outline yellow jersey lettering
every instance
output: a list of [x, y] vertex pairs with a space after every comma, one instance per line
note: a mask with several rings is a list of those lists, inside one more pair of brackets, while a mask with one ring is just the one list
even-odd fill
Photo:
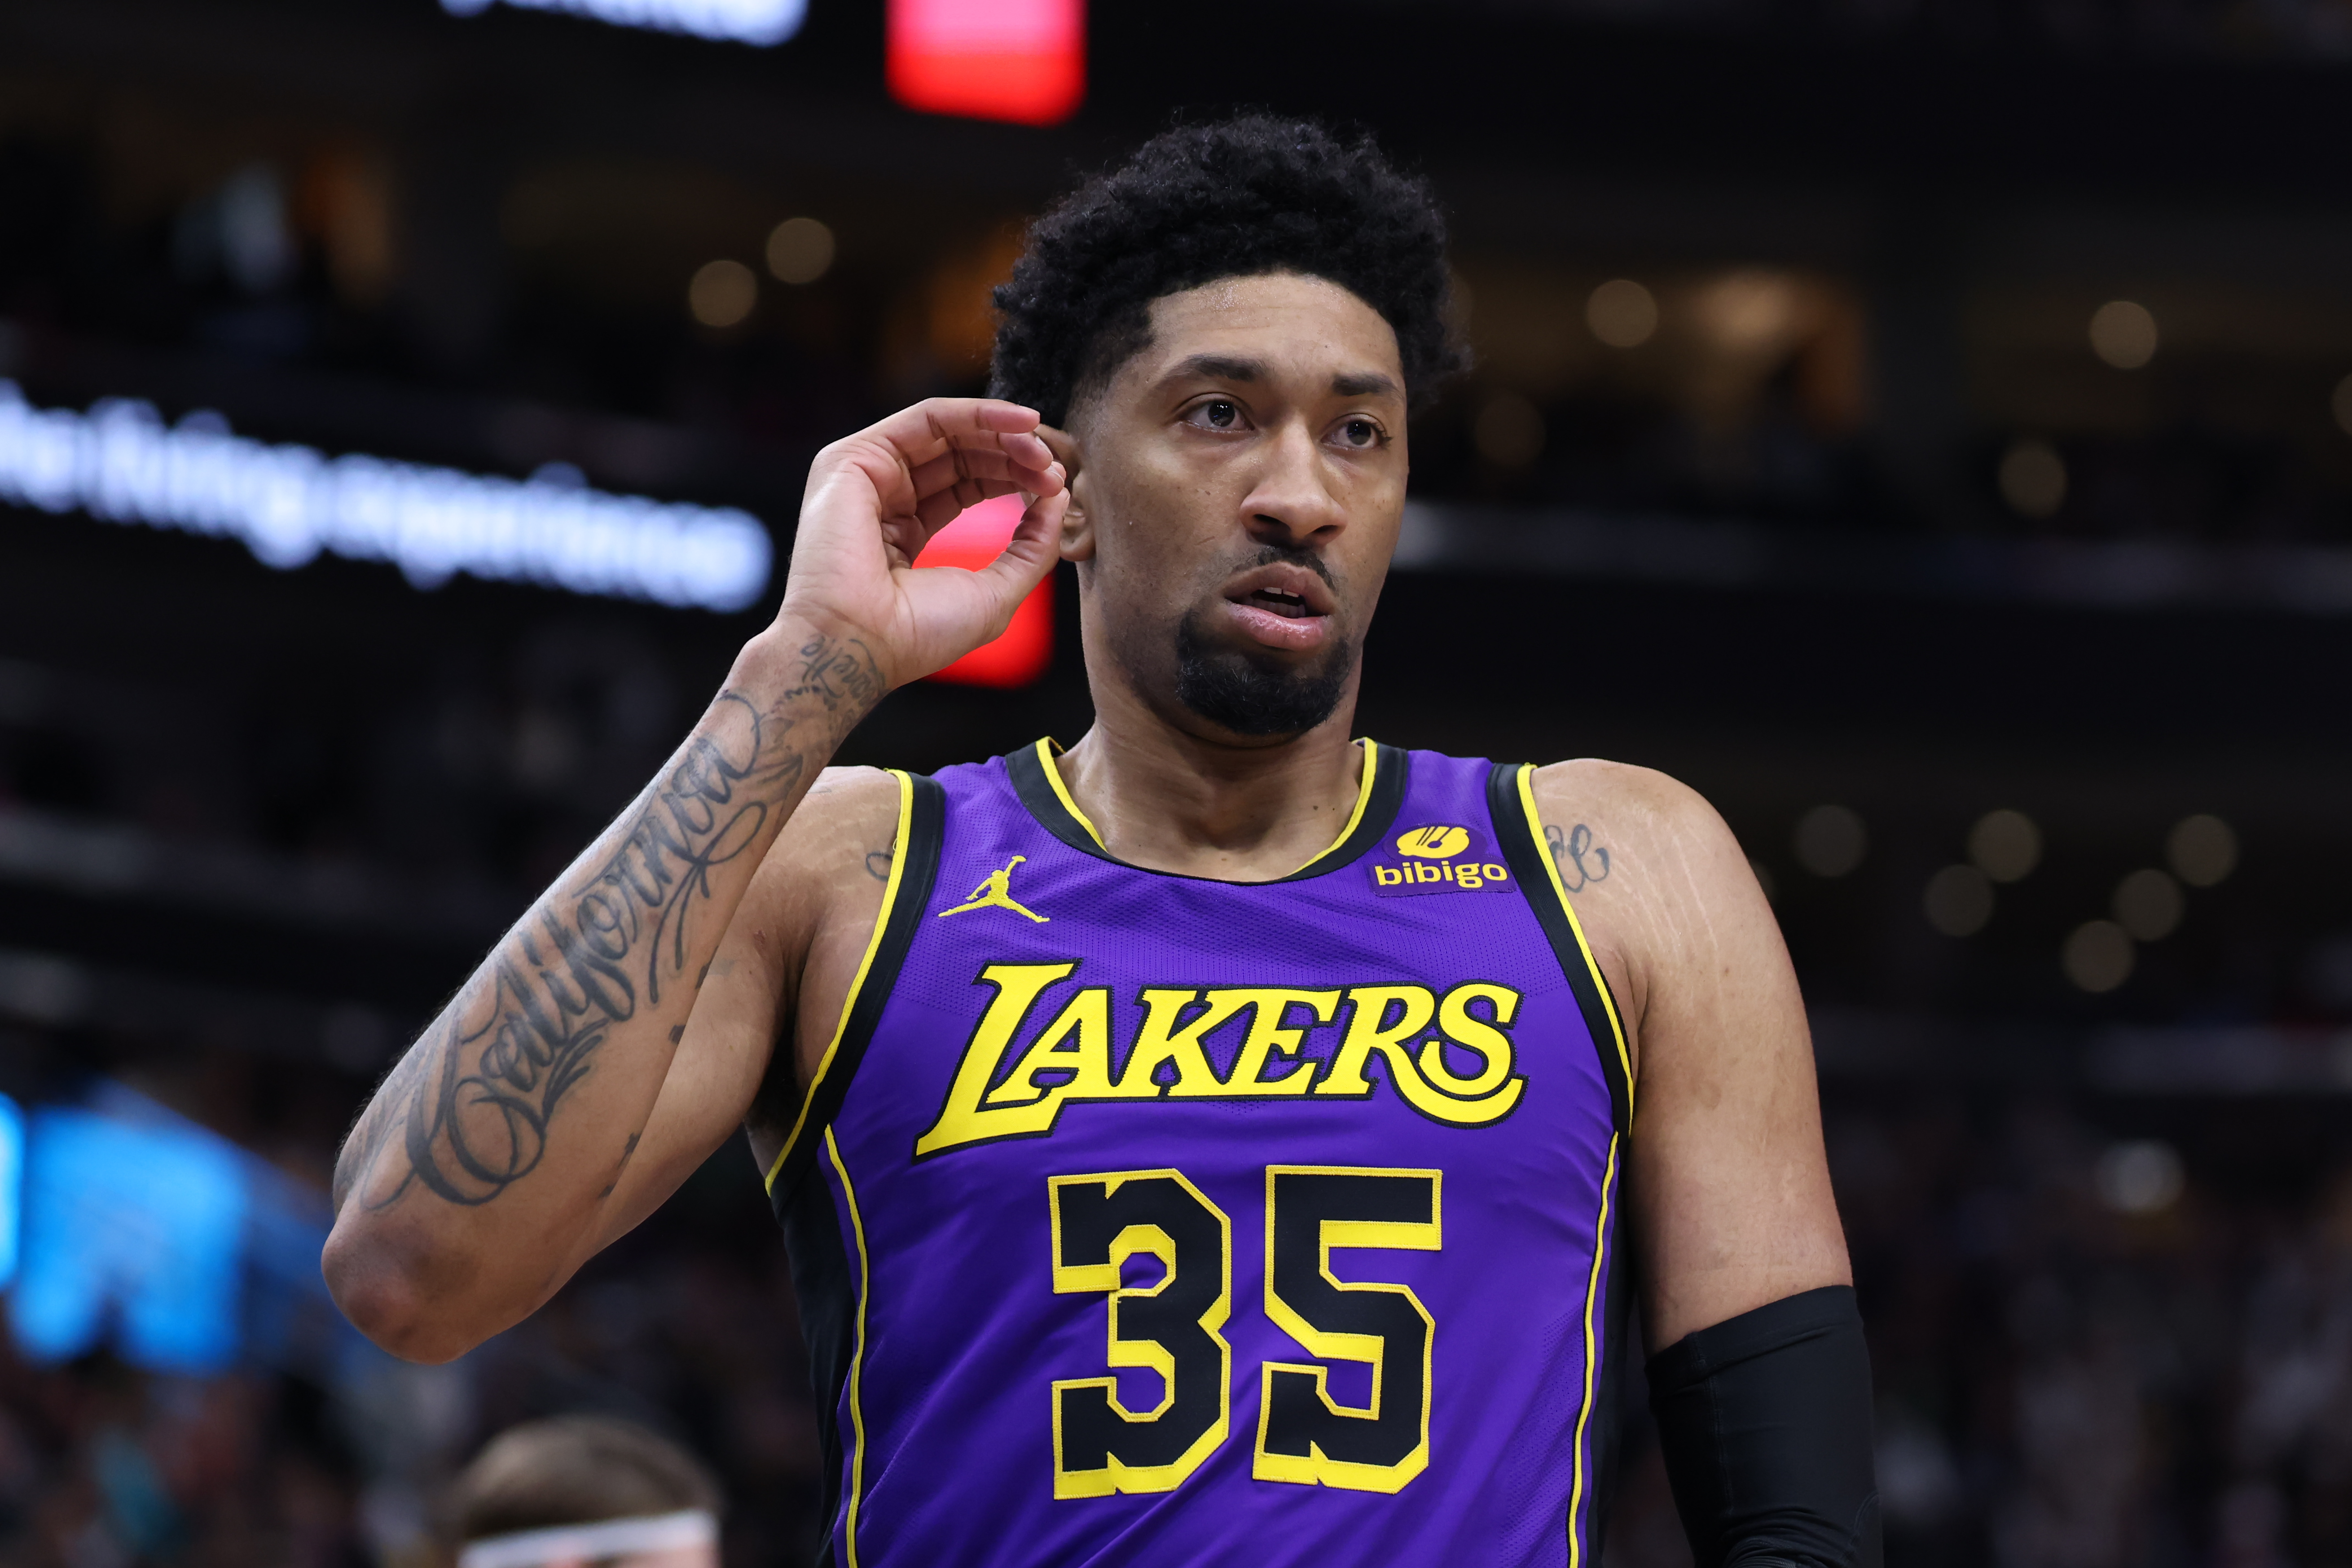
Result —
[[[1519, 994], [1487, 983], [1469, 983], [1449, 991], [1438, 1007], [1439, 1026], [1443, 1036], [1478, 1053], [1485, 1061], [1480, 1072], [1468, 1079], [1454, 1075], [1445, 1060], [1443, 1045], [1437, 1038], [1427, 1041], [1408, 1067], [1406, 1047], [1398, 1045], [1385, 1053], [1391, 1066], [1393, 1088], [1416, 1110], [1436, 1121], [1458, 1126], [1484, 1126], [1500, 1120], [1515, 1108], [1525, 1089], [1525, 1079], [1514, 1073], [1515, 1048], [1502, 1028], [1516, 1013]], [[1495, 1024], [1470, 1016], [1467, 1003], [1482, 996], [1493, 1005]]]
[[[1432, 1085], [1448, 1094], [1463, 1100], [1483, 1100], [1500, 1091], [1512, 1068], [1512, 1043], [1497, 1026], [1507, 1026], [1516, 1013], [1519, 994], [1499, 985], [1473, 982], [1448, 992], [1439, 1010], [1439, 1029], [1445, 1037], [1480, 1055], [1484, 1065], [1471, 1079], [1457, 1078], [1449, 1068], [1442, 1042], [1433, 1039], [1425, 1043], [1417, 1060], [1423, 1075]], [[1467, 1005], [1478, 997], [1490, 1002], [1492, 1022], [1471, 1016]]]
[[1302, 1047], [1307, 1027], [1289, 1026], [1286, 1016], [1294, 1004], [1309, 1007], [1317, 1024], [1329, 1024], [1343, 994], [1339, 990], [1304, 990], [1282, 988], [1248, 988], [1211, 994], [1239, 995], [1255, 1009], [1251, 1027], [1223, 1092], [1233, 1097], [1295, 1096], [1307, 1093], [1316, 1079], [1317, 1063], [1295, 1061], [1286, 1075], [1270, 1079], [1264, 1075], [1272, 1052], [1276, 1049], [1295, 1058]]
[[[1109, 1072], [1110, 1049], [1109, 992], [1107, 987], [1090, 987], [1081, 990], [1021, 1057], [1011, 1076], [983, 1097], [983, 1110], [1069, 1099], [1101, 1099], [1113, 1093]], [[1042, 1074], [1055, 1071], [1070, 1074], [1065, 1080], [1049, 1084], [1037, 1081]]]
[[[1111, 988], [1092, 985], [1075, 992], [1024, 1047], [1017, 1039], [1047, 989], [1077, 971], [1075, 963], [990, 965], [979, 980], [996, 988], [961, 1058], [939, 1118], [915, 1142], [917, 1157], [996, 1139], [1051, 1134], [1066, 1105], [1081, 1102], [1288, 1097], [1365, 1100], [1376, 1088], [1365, 1067], [1377, 1055], [1391, 1089], [1419, 1113], [1449, 1125], [1477, 1128], [1499, 1121], [1515, 1108], [1526, 1089], [1509, 1030], [1522, 994], [1496, 983], [1467, 982], [1443, 994], [1412, 984], [1319, 989], [1282, 987], [1145, 988], [1138, 998], [1145, 1013], [1117, 1079]], [[1229, 1076], [1217, 1077], [1205, 1042], [1247, 1012], [1251, 1016]], [[1327, 1066], [1306, 1052], [1307, 1036], [1337, 1019], [1343, 1002], [1353, 1009]], [[1303, 1007], [1311, 1017], [1293, 1023], [1292, 1008]], [[1467, 1074], [1455, 1070], [1474, 1057], [1477, 1066]]]
[[1377, 1050], [1389, 1058], [1392, 1081], [1401, 1068], [1408, 1074], [1413, 1069], [1402, 1043], [1417, 1037], [1432, 1023], [1437, 1002], [1430, 988], [1413, 985], [1355, 986], [1347, 993], [1355, 1011], [1338, 1054], [1315, 1091], [1319, 1095], [1361, 1097], [1370, 1095], [1372, 1086], [1363, 1076], [1363, 1066], [1371, 1053]]
[[994, 1138], [1047, 1131], [1058, 1110], [1058, 1102], [1050, 1099], [1029, 1106], [996, 1110], [983, 1110], [982, 1101], [1021, 1023], [1046, 986], [1069, 975], [1077, 967], [1075, 963], [990, 965], [979, 978], [998, 989], [964, 1051], [940, 1117], [916, 1142], [917, 1157], [950, 1147]]
[[[1484, 1126], [1499, 1120], [1517, 1106], [1526, 1081], [1514, 1072], [1516, 1048], [1505, 1029], [1516, 1015], [1520, 994], [1503, 986], [1475, 981], [1454, 988], [1438, 1003], [1428, 989], [1415, 986], [1359, 986], [1348, 992], [1356, 1007], [1349, 1030], [1317, 1092], [1337, 1096], [1364, 1097], [1371, 1091], [1362, 1068], [1376, 1051], [1387, 1063], [1387, 1079], [1399, 1096], [1425, 1116], [1455, 1126]], [[1434, 1017], [1444, 1037], [1479, 1055], [1480, 1071], [1466, 1079], [1452, 1072], [1441, 1039], [1430, 1037], [1414, 1046]], [[1480, 997], [1490, 1003], [1492, 1022], [1471, 1015], [1468, 1004]]]
[[1148, 1013], [1117, 1087], [1121, 1097], [1151, 1098], [1161, 1092], [1156, 1075], [1161, 1064], [1173, 1064], [1176, 1081], [1167, 1090], [1171, 1098], [1205, 1098], [1222, 1095], [1225, 1091], [1208, 1060], [1203, 1044], [1205, 1037], [1234, 1017], [1247, 1004], [1244, 994], [1229, 991], [1210, 991], [1203, 1010], [1180, 1027], [1177, 1022], [1184, 1008], [1202, 999], [1201, 991], [1150, 988], [1141, 994]]

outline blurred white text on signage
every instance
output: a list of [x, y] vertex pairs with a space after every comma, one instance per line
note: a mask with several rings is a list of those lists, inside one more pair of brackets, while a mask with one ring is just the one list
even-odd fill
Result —
[[331, 458], [306, 446], [270, 444], [235, 435], [219, 415], [199, 410], [167, 426], [150, 404], [108, 398], [84, 412], [31, 407], [15, 384], [0, 379], [0, 501], [243, 541], [263, 563], [285, 571], [306, 564], [320, 552], [396, 563], [415, 586], [431, 589], [457, 574], [723, 612], [744, 608], [766, 589], [773, 550], [765, 528], [746, 511], [604, 493], [587, 487], [575, 468], [551, 463], [526, 481], [351, 453]]
[[[805, 14], [805, 0], [503, 0], [515, 7], [574, 15], [618, 26], [678, 33], [715, 40], [769, 47], [788, 40], [799, 31]], [[440, 0], [444, 10], [457, 16], [475, 16], [488, 9], [494, 0]]]

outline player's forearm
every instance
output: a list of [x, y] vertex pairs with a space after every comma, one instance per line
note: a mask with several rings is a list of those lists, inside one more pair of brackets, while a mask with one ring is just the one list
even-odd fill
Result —
[[863, 641], [781, 621], [745, 647], [720, 695], [656, 779], [507, 935], [386, 1079], [349, 1136], [335, 1172], [336, 1224], [323, 1260], [331, 1288], [354, 1322], [390, 1349], [420, 1359], [446, 1359], [529, 1313], [584, 1259], [604, 1230], [601, 1210], [645, 1131], [705, 970], [767, 849], [844, 736], [884, 693], [884, 676]]

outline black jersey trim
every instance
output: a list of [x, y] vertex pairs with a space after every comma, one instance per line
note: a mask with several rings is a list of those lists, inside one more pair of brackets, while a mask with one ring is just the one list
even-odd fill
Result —
[[[1605, 1303], [1599, 1330], [1602, 1337], [1598, 1351], [1601, 1373], [1594, 1398], [1590, 1440], [1591, 1489], [1585, 1510], [1585, 1530], [1581, 1544], [1583, 1563], [1599, 1564], [1605, 1561], [1605, 1541], [1618, 1479], [1618, 1466], [1629, 1393], [1626, 1365], [1635, 1342], [1628, 1334], [1635, 1269], [1623, 1248], [1631, 1229], [1624, 1217], [1629, 1211], [1628, 1183], [1630, 1173], [1621, 1147], [1616, 1195], [1607, 1228], [1608, 1262]], [[1571, 1549], [1574, 1552], [1574, 1520], [1570, 1518]]]
[[[863, 962], [849, 988], [836, 1032], [819, 1064], [792, 1131], [766, 1173], [767, 1188], [779, 1215], [814, 1162], [816, 1142], [836, 1116], [889, 997], [933, 891], [944, 832], [944, 791], [933, 778], [890, 770], [899, 788], [900, 807], [889, 879]], [[789, 1019], [780, 1022], [775, 1050], [791, 1050], [792, 1026]]]
[[[1611, 1423], [1594, 1424], [1596, 1407], [1605, 1408], [1607, 1305], [1604, 1278], [1613, 1281], [1616, 1260], [1611, 1247], [1620, 1208], [1618, 1180], [1623, 1165], [1623, 1135], [1612, 1136], [1603, 1169], [1593, 1235], [1593, 1251], [1584, 1310], [1584, 1388], [1574, 1435], [1574, 1474], [1568, 1515], [1569, 1568], [1597, 1568], [1601, 1559], [1593, 1527], [1595, 1510], [1605, 1505], [1597, 1473], [1603, 1431]], [[1587, 1542], [1594, 1542], [1590, 1555], [1583, 1549]]]
[[1048, 739], [1007, 754], [1003, 761], [1017, 796], [1032, 816], [1059, 841], [1087, 855], [1147, 875], [1240, 887], [1274, 885], [1324, 876], [1358, 859], [1388, 833], [1401, 809], [1409, 779], [1410, 757], [1403, 750], [1365, 739], [1370, 779], [1360, 791], [1349, 827], [1326, 851], [1291, 874], [1262, 882], [1243, 882], [1136, 867], [1109, 853], [1094, 828], [1070, 798], [1053, 763], [1054, 743]]
[[1490, 816], [1507, 862], [1556, 953], [1596, 1047], [1611, 1097], [1613, 1123], [1619, 1132], [1630, 1136], [1633, 1092], [1628, 1052], [1615, 1003], [1558, 875], [1558, 868], [1544, 846], [1531, 787], [1534, 765], [1497, 763], [1491, 769], [1486, 785]]
[[1053, 836], [1069, 847], [1098, 858], [1112, 859], [1097, 837], [1090, 823], [1067, 800], [1050, 759], [1053, 742], [1043, 738], [1035, 743], [1006, 754], [1004, 763], [1017, 796], [1033, 817]]
[[1349, 828], [1323, 854], [1279, 881], [1295, 881], [1320, 876], [1354, 862], [1388, 834], [1402, 808], [1410, 773], [1410, 756], [1404, 750], [1365, 739], [1372, 774]]
[[809, 1362], [810, 1385], [815, 1396], [821, 1465], [823, 1538], [815, 1562], [817, 1568], [835, 1568], [834, 1529], [843, 1499], [844, 1452], [838, 1418], [855, 1353], [858, 1276], [848, 1257], [831, 1186], [822, 1180], [803, 1183], [776, 1205]]
[[[849, 1563], [856, 1563], [856, 1531], [863, 1494], [866, 1433], [860, 1394], [872, 1279], [871, 1259], [855, 1188], [829, 1127], [820, 1140], [836, 1175], [857, 1253], [853, 1261], [845, 1245], [831, 1187], [822, 1180], [803, 1183], [779, 1212], [810, 1363], [811, 1387], [823, 1396], [818, 1414], [825, 1530], [815, 1563], [818, 1568], [833, 1568], [835, 1534], [844, 1539]], [[849, 1449], [845, 1454], [838, 1416], [845, 1395], [852, 1424]]]

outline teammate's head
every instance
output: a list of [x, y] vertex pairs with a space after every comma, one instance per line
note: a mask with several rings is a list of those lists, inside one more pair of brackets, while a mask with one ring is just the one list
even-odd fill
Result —
[[455, 1480], [450, 1521], [460, 1543], [460, 1568], [717, 1568], [719, 1489], [707, 1468], [679, 1446], [632, 1423], [604, 1416], [567, 1415], [520, 1424], [495, 1437]]
[[1273, 742], [1325, 722], [1352, 689], [1356, 657], [1391, 552], [1405, 496], [1407, 418], [1464, 361], [1448, 327], [1444, 222], [1425, 184], [1395, 171], [1368, 140], [1343, 141], [1312, 123], [1248, 116], [1168, 132], [1045, 214], [997, 301], [1001, 313], [992, 393], [1034, 406], [1069, 438], [1057, 444], [1073, 478], [1063, 552], [1079, 563], [1090, 672], [1116, 675], [1165, 718], [1208, 739]]

